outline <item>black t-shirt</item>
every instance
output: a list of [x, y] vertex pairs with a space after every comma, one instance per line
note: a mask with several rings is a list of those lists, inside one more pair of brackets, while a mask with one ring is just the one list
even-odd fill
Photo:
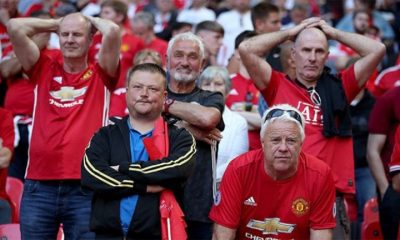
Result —
[[[213, 201], [213, 192], [212, 187], [213, 181], [211, 155], [211, 145], [201, 141], [196, 141], [197, 146], [196, 161], [194, 172], [188, 180], [185, 188], [183, 202], [185, 215], [188, 220], [204, 222], [210, 222], [208, 217]], [[218, 92], [210, 92], [197, 87], [190, 93], [182, 94], [174, 93], [168, 88], [168, 98], [174, 99], [178, 101], [193, 103], [208, 107], [213, 107], [217, 109], [221, 112], [221, 119], [217, 127], [221, 132], [224, 128], [224, 124], [222, 118], [222, 113], [224, 109], [224, 100], [222, 94]], [[175, 120], [172, 115], [168, 120]]]

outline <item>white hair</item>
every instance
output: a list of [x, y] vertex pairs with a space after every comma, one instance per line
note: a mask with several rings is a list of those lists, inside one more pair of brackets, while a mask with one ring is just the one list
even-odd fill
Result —
[[204, 60], [205, 56], [205, 49], [204, 44], [201, 38], [190, 32], [186, 32], [178, 34], [171, 39], [168, 44], [167, 52], [167, 56], [168, 60], [171, 56], [171, 54], [172, 48], [177, 41], [182, 41], [186, 40], [194, 42], [198, 47], [199, 45], [199, 53], [201, 60]]
[[[288, 104], [279, 104], [271, 107], [264, 112], [262, 119], [262, 124], [260, 132], [260, 136], [261, 140], [262, 140], [265, 134], [268, 125], [273, 122], [276, 121], [291, 122], [295, 123], [298, 127], [300, 133], [301, 141], [304, 141], [305, 135], [305, 129], [304, 131], [305, 125], [305, 121], [304, 117], [299, 111], [299, 110]], [[275, 109], [280, 109], [284, 111], [292, 111], [296, 112], [300, 117], [301, 119], [301, 123], [296, 119], [289, 115], [289, 113], [287, 112], [278, 117], [274, 117], [266, 120], [266, 118], [270, 112]]]

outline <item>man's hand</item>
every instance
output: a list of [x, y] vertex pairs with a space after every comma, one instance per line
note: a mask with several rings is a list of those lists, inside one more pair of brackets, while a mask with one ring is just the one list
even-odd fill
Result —
[[216, 128], [210, 131], [208, 130], [204, 130], [192, 125], [186, 123], [180, 123], [179, 125], [182, 127], [186, 128], [194, 137], [197, 140], [199, 140], [207, 143], [211, 145], [213, 140], [218, 141], [219, 141], [223, 138], [222, 137], [221, 131]]
[[326, 21], [321, 19], [317, 22], [310, 25], [307, 27], [318, 27], [324, 32], [328, 39], [329, 40], [336, 40], [339, 33], [338, 34], [338, 30], [329, 25]]
[[287, 31], [289, 35], [287, 40], [289, 40], [294, 41], [297, 36], [300, 32], [306, 28], [315, 26], [319, 24], [320, 18], [318, 17], [312, 17], [304, 20], [299, 24], [287, 30]]
[[9, 148], [1, 146], [3, 141], [0, 137], [0, 169], [7, 168], [9, 165], [11, 160], [12, 154], [11, 150]]
[[157, 185], [148, 185], [146, 189], [146, 192], [149, 193], [158, 193], [164, 190], [165, 190], [165, 188], [161, 186]]

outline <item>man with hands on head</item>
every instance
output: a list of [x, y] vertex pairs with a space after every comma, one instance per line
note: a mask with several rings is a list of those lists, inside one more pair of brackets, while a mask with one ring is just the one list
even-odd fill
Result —
[[210, 214], [210, 218], [215, 221], [213, 238], [215, 240], [252, 239], [332, 239], [332, 230], [335, 226], [335, 189], [333, 177], [330, 169], [327, 164], [314, 157], [303, 152], [302, 147], [305, 136], [304, 128], [305, 120], [301, 113], [295, 108], [287, 104], [273, 106], [265, 112], [260, 133], [262, 149], [251, 151], [241, 155], [231, 161], [222, 179], [220, 190]]
[[[109, 98], [109, 90], [113, 91], [119, 76], [119, 52], [121, 39], [118, 26], [110, 21], [92, 17], [86, 17], [79, 13], [72, 13], [60, 19], [19, 18], [10, 20], [7, 26], [14, 49], [15, 54], [28, 77], [36, 86], [33, 124], [29, 160], [21, 205], [21, 233], [23, 239], [55, 239], [60, 225], [62, 223], [66, 239], [90, 239], [95, 236], [89, 230], [90, 205], [92, 196], [90, 192], [82, 191], [80, 183], [80, 166], [85, 147], [93, 133], [106, 123]], [[52, 31], [58, 33], [62, 55], [62, 61], [53, 60], [41, 52], [31, 37], [38, 33]], [[92, 39], [93, 29], [97, 29], [103, 34], [102, 47], [99, 52], [98, 62], [87, 62], [88, 49]]]
[[[286, 30], [259, 35], [244, 42], [238, 47], [242, 60], [255, 84], [269, 105], [288, 103], [295, 107], [304, 115], [306, 123], [305, 127], [307, 136], [303, 146], [304, 151], [317, 157], [327, 163], [332, 169], [336, 184], [337, 193], [338, 217], [341, 223], [336, 226], [343, 226], [334, 230], [334, 238], [342, 239], [348, 237], [349, 229], [342, 198], [343, 193], [354, 193], [354, 167], [351, 131], [351, 121], [349, 113], [349, 104], [363, 87], [372, 72], [378, 65], [385, 53], [385, 46], [381, 43], [361, 35], [345, 32], [335, 29], [319, 18], [314, 17], [306, 19], [296, 26]], [[264, 54], [287, 39], [295, 42], [291, 53], [296, 65], [296, 78], [292, 80], [287, 79], [284, 74], [276, 71], [263, 59]], [[361, 56], [359, 60], [339, 74], [333, 76], [325, 66], [329, 54], [328, 47], [328, 39], [336, 40], [352, 48]]]

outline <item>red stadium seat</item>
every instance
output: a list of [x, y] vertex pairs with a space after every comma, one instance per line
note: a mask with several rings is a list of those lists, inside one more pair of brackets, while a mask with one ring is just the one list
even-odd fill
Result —
[[380, 226], [379, 219], [379, 209], [378, 205], [377, 198], [373, 198], [368, 201], [365, 205], [364, 210], [364, 221], [362, 225], [361, 236], [362, 240], [379, 240], [383, 239], [383, 237]]
[[6, 184], [6, 191], [10, 199], [10, 202], [13, 210], [12, 219], [12, 223], [19, 223], [20, 204], [21, 202], [23, 190], [24, 185], [22, 181], [16, 178], [12, 177], [7, 177]]

